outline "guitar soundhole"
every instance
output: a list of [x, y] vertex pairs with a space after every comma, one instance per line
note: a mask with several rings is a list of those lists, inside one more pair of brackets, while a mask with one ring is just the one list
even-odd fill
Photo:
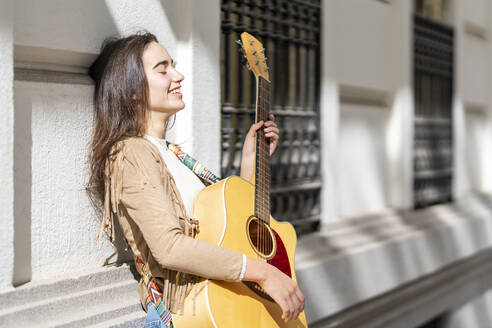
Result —
[[255, 217], [251, 217], [247, 224], [248, 238], [257, 254], [264, 259], [268, 259], [272, 258], [275, 252], [275, 238], [269, 226], [262, 221]]

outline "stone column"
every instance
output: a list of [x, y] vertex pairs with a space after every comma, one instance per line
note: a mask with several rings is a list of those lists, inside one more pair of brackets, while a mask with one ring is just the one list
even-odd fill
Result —
[[465, 105], [463, 99], [463, 41], [464, 37], [463, 18], [463, 11], [462, 2], [458, 0], [454, 0], [451, 4], [453, 11], [451, 15], [451, 22], [454, 27], [454, 75], [452, 115], [453, 125], [453, 175], [452, 192], [454, 199], [459, 199], [465, 194], [466, 162], [466, 148], [465, 113]]
[[321, 151], [321, 170], [323, 182], [321, 197], [321, 230], [325, 230], [327, 224], [336, 221], [339, 215], [338, 183], [337, 171], [338, 155], [339, 116], [340, 114], [339, 87], [336, 75], [336, 45], [337, 35], [336, 20], [334, 19], [337, 14], [337, 7], [335, 1], [323, 1], [322, 6], [321, 20], [323, 21], [320, 40], [321, 44], [321, 61], [322, 71], [321, 75], [320, 110], [321, 127], [320, 131]]
[[[487, 152], [484, 154], [483, 167], [483, 190], [488, 192], [492, 192], [492, 93], [489, 92], [488, 106], [486, 108], [486, 137], [484, 141], [484, 148]], [[488, 65], [489, 69], [488, 76], [488, 85], [491, 86], [492, 84], [492, 43], [489, 36], [488, 45]], [[492, 5], [489, 1], [487, 4], [488, 6], [487, 11], [489, 17], [492, 17]], [[488, 21], [488, 36], [492, 35], [492, 22]]]
[[398, 208], [411, 208], [413, 204], [413, 153], [414, 119], [414, 107], [412, 78], [413, 74], [412, 69], [413, 65], [411, 61], [413, 48], [412, 43], [412, 4], [407, 1], [397, 1], [392, 3], [390, 55], [390, 80], [393, 97], [390, 104], [391, 112], [388, 124], [388, 131], [386, 143], [387, 155], [388, 206]]
[[181, 15], [175, 31], [176, 43], [176, 56], [178, 60], [178, 70], [184, 74], [183, 91], [186, 108], [177, 114], [176, 124], [170, 132], [176, 142], [181, 143], [182, 148], [191, 154], [215, 173], [220, 174], [221, 143], [220, 76], [220, 1], [181, 0], [177, 5], [177, 12]]
[[0, 5], [0, 115], [0, 210], [1, 208], [0, 221], [1, 226], [0, 233], [0, 257], [3, 263], [0, 267], [0, 291], [6, 289], [12, 288], [13, 262], [14, 255], [13, 238], [14, 232], [13, 228], [14, 224], [14, 192], [13, 169], [13, 131], [14, 117], [13, 92], [13, 0], [1, 0]]

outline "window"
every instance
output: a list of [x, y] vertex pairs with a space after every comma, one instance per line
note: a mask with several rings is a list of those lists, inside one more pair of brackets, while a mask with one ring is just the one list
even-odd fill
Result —
[[453, 83], [453, 29], [417, 15], [414, 18], [414, 85], [415, 107], [414, 160], [414, 208], [420, 208], [439, 203], [452, 201], [452, 105]]

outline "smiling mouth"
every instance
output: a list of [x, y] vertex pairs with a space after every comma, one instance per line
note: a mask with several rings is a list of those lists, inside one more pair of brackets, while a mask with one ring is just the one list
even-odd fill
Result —
[[168, 92], [168, 93], [173, 94], [181, 93], [181, 90], [179, 86], [178, 88], [176, 88]]

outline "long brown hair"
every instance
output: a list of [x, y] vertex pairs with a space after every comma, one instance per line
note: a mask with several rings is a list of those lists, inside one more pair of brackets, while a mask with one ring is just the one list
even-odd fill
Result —
[[123, 38], [111, 37], [105, 39], [102, 45], [100, 54], [89, 69], [89, 74], [93, 79], [95, 83], [94, 95], [93, 130], [89, 146], [88, 160], [90, 175], [86, 188], [87, 193], [95, 210], [101, 216], [104, 197], [104, 172], [105, 162], [113, 145], [119, 141], [132, 136], [143, 136], [146, 127], [148, 102], [148, 85], [143, 65], [142, 56], [147, 45], [153, 41], [158, 42], [155, 35], [144, 31]]

